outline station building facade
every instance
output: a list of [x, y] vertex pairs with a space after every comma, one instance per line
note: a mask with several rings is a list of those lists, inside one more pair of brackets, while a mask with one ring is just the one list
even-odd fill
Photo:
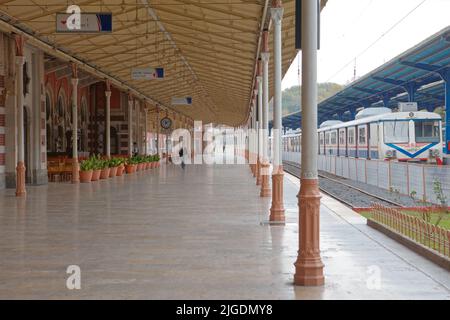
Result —
[[[39, 185], [48, 183], [47, 166], [49, 160], [57, 158], [71, 158], [72, 150], [72, 72], [70, 64], [62, 61], [25, 42], [23, 48], [24, 64], [22, 73], [23, 93], [24, 155], [26, 171], [26, 184]], [[154, 154], [164, 150], [166, 141], [164, 133], [159, 132], [159, 119], [167, 116], [173, 120], [173, 128], [192, 127], [193, 121], [175, 112], [161, 109], [156, 105], [150, 105], [113, 86], [108, 86], [105, 80], [94, 77], [88, 74], [80, 74], [78, 78], [77, 97], [78, 123], [77, 127], [78, 153], [81, 159], [93, 154], [106, 155], [106, 92], [110, 91], [110, 149], [111, 155], [129, 156], [135, 143], [140, 154]], [[18, 142], [17, 81], [19, 76], [16, 70], [17, 43], [12, 34], [0, 33], [0, 189], [16, 187], [17, 148]]]

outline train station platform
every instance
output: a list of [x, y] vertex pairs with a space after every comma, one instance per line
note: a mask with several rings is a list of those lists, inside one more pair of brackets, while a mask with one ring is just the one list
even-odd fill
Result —
[[[299, 188], [298, 179], [285, 175], [285, 188], [286, 226], [274, 226], [260, 225], [268, 218], [270, 199], [260, 199], [258, 189], [247, 165], [207, 165], [187, 166], [184, 172], [179, 166], [165, 165], [158, 169], [85, 185], [59, 184], [52, 183], [46, 186], [29, 187], [27, 198], [15, 198], [13, 190], [0, 190], [0, 299], [32, 298], [49, 299], [338, 299], [450, 299], [450, 280], [449, 273], [374, 230], [367, 227], [363, 218], [330, 198], [324, 197], [321, 213], [321, 247], [326, 279], [325, 287], [293, 287], [294, 262], [297, 256], [298, 242], [298, 214], [296, 194]], [[78, 265], [81, 271], [81, 290], [68, 290], [66, 286], [68, 265]]]

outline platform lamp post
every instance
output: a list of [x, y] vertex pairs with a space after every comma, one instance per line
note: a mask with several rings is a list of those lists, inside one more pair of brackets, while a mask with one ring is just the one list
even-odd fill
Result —
[[299, 202], [299, 246], [298, 257], [295, 263], [295, 270], [294, 281], [295, 285], [310, 286], [320, 286], [324, 284], [323, 265], [320, 254], [320, 202], [321, 196], [319, 191], [317, 162], [318, 144], [317, 124], [318, 120], [317, 98], [317, 59], [318, 37], [318, 24], [319, 0], [302, 0], [301, 21], [302, 56], [302, 149], [301, 188], [298, 196]]
[[72, 159], [72, 183], [76, 184], [79, 183], [79, 174], [78, 151], [78, 85], [79, 81], [78, 76], [78, 68], [76, 64], [72, 63], [71, 65], [72, 73], [72, 77], [71, 81], [72, 85]]
[[111, 141], [110, 136], [111, 118], [110, 114], [111, 104], [111, 88], [110, 81], [106, 80], [105, 84], [106, 88], [105, 94], [106, 98], [106, 116], [105, 114], [106, 120], [106, 155], [109, 160], [111, 157]]
[[17, 144], [18, 148], [17, 153], [16, 180], [16, 197], [26, 196], [25, 178], [26, 172], [24, 154], [25, 147], [24, 138], [24, 104], [23, 106], [24, 95], [23, 70], [25, 62], [24, 51], [24, 38], [20, 35], [15, 35], [14, 39], [16, 47], [16, 94], [17, 126]]
[[271, 18], [273, 22], [274, 41], [274, 86], [273, 109], [273, 162], [272, 185], [272, 202], [269, 221], [272, 223], [285, 223], [284, 195], [283, 184], [284, 176], [281, 153], [282, 135], [282, 92], [281, 88], [282, 80], [282, 21], [284, 10], [281, 1], [273, 1], [271, 11]]

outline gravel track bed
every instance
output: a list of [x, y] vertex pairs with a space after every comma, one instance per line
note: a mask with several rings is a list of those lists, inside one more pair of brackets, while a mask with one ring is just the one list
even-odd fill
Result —
[[[326, 178], [319, 177], [320, 188], [331, 195], [343, 200], [356, 208], [372, 207], [372, 202], [380, 203], [384, 205], [392, 207], [392, 204], [370, 196], [351, 188], [341, 184], [341, 182], [365, 191], [376, 196], [386, 199], [407, 207], [413, 207], [418, 206], [409, 196], [395, 195], [386, 190], [363, 183], [350, 180], [335, 176], [328, 173], [320, 172], [320, 175], [339, 181], [339, 182], [332, 181]], [[293, 175], [300, 176], [300, 169], [295, 164], [294, 166], [288, 162], [283, 163], [287, 172], [291, 172]]]

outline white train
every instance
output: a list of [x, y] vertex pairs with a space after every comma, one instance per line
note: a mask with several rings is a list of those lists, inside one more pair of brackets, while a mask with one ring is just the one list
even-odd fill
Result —
[[[318, 144], [319, 154], [346, 157], [402, 161], [410, 161], [436, 163], [441, 164], [443, 150], [442, 125], [441, 116], [435, 113], [419, 111], [409, 112], [393, 112], [389, 109], [383, 108], [368, 108], [359, 113], [356, 120], [348, 122], [334, 121], [325, 121], [318, 130], [319, 135]], [[301, 133], [283, 136], [283, 159], [290, 158], [301, 151]]]

